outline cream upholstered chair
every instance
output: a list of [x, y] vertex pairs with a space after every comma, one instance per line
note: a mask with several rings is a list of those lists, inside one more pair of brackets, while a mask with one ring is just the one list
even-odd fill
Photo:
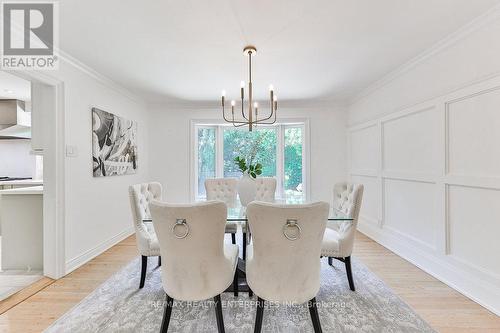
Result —
[[218, 201], [212, 201], [188, 205], [163, 203], [154, 200], [150, 205], [153, 222], [159, 241], [161, 253], [165, 264], [161, 271], [163, 288], [166, 293], [167, 303], [164, 312], [161, 332], [167, 332], [174, 299], [181, 301], [196, 301], [205, 300], [213, 297], [216, 305], [217, 324], [219, 332], [224, 332], [220, 294], [233, 284], [233, 287], [237, 286], [237, 279], [236, 268], [238, 252], [238, 246], [231, 244], [224, 244], [224, 233], [227, 215], [227, 209], [225, 203]]
[[323, 240], [321, 255], [327, 257], [329, 265], [332, 266], [332, 259], [334, 258], [345, 263], [346, 271], [349, 284], [351, 290], [355, 292], [355, 287], [352, 274], [351, 263], [351, 257], [357, 225], [359, 213], [361, 205], [364, 187], [360, 184], [355, 184], [344, 182], [335, 184], [334, 189], [333, 208], [353, 218], [352, 223], [337, 223], [329, 224], [325, 232]]
[[146, 276], [147, 262], [148, 257], [153, 256], [159, 256], [158, 261], [158, 265], [161, 265], [160, 250], [155, 232], [151, 223], [145, 224], [143, 220], [150, 217], [149, 203], [153, 200], [161, 200], [162, 194], [162, 187], [160, 183], [156, 182], [151, 182], [149, 183], [145, 183], [133, 185], [129, 187], [129, 195], [136, 237], [137, 245], [142, 261], [140, 284], [139, 288], [143, 288]]
[[[259, 177], [255, 179], [256, 186], [256, 190], [255, 201], [274, 203], [275, 201], [275, 195], [277, 183], [276, 178], [272, 177]], [[246, 250], [247, 240], [246, 233], [247, 233], [246, 229], [246, 225], [243, 225], [243, 251], [242, 255], [244, 260], [246, 259]]]
[[[208, 201], [215, 200], [219, 200], [225, 202], [228, 207], [232, 207], [236, 206], [237, 193], [237, 189], [238, 179], [234, 178], [213, 178], [205, 180], [205, 186], [207, 199]], [[237, 222], [227, 222], [226, 225], [225, 232], [231, 234], [233, 244], [236, 244]]]
[[329, 204], [325, 202], [300, 205], [285, 205], [257, 202], [252, 202], [247, 207], [247, 215], [253, 237], [253, 243], [248, 246], [248, 254], [246, 264], [246, 276], [249, 287], [258, 297], [256, 322], [254, 332], [260, 332], [263, 316], [264, 300], [285, 303], [308, 303], [309, 308], [315, 332], [321, 332], [315, 297], [320, 287], [320, 263], [321, 243], [328, 218]]
[[276, 179], [272, 177], [259, 177], [255, 179], [256, 185], [256, 192], [255, 201], [268, 202], [275, 202], [275, 195], [277, 183]]

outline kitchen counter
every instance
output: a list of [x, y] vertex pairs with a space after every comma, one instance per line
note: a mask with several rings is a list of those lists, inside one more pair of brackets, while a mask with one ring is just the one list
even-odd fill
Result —
[[4, 190], [0, 190], [0, 195], [30, 195], [43, 194], [43, 186], [33, 186], [31, 187], [25, 187], [9, 189]]
[[0, 179], [0, 186], [32, 186], [43, 185], [43, 180], [39, 180], [27, 179], [25, 180], [19, 180], [1, 181]]
[[0, 191], [0, 223], [2, 240], [1, 243], [1, 265], [3, 270], [43, 270], [43, 186], [26, 187], [14, 188]]

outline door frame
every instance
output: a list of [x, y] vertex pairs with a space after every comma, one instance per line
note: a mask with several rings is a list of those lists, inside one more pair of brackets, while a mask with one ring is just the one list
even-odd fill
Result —
[[[29, 81], [48, 85], [54, 88], [52, 96], [47, 96], [53, 99], [53, 104], [55, 107], [47, 117], [50, 117], [49, 126], [45, 126], [44, 131], [44, 143], [46, 143], [43, 152], [44, 180], [43, 207], [43, 275], [57, 280], [66, 274], [65, 259], [65, 139], [65, 113], [64, 82], [47, 73], [38, 71], [5, 71], [9, 73]], [[47, 170], [51, 170], [50, 174]]]

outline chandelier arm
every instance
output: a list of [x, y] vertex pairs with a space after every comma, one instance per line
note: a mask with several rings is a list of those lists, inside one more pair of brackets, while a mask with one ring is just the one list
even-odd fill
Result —
[[238, 125], [236, 125], [236, 122], [232, 124], [234, 125], [232, 126], [236, 127], [240, 127], [249, 125], [249, 123], [247, 122], [243, 122]]
[[256, 124], [274, 124], [276, 121], [276, 119], [275, 119], [270, 122], [265, 122], [265, 119], [260, 119], [262, 120], [259, 120], [253, 123]]
[[234, 111], [232, 114], [232, 121], [229, 121], [234, 124], [232, 125], [237, 124], [242, 124], [235, 127], [237, 127], [245, 125], [249, 124], [248, 123], [247, 121], [243, 121], [235, 120], [234, 115]]
[[230, 123], [234, 123], [249, 124], [246, 122], [234, 120], [234, 113], [233, 116], [233, 120], [227, 119], [225, 115], [224, 106], [222, 109], [223, 118], [226, 122]]
[[245, 114], [244, 111], [244, 101], [242, 98], [241, 107], [241, 111], [243, 118], [247, 120], [247, 121], [249, 120]]
[[274, 113], [272, 109], [271, 112], [269, 116], [268, 117], [256, 120], [258, 122], [265, 121], [270, 119], [274, 116], [272, 115], [275, 114], [275, 111]]
[[[257, 123], [266, 124], [274, 124], [276, 122], [277, 118], [277, 112], [275, 109], [274, 112], [272, 110], [270, 115], [269, 117], [258, 120]], [[274, 120], [270, 123], [262, 123], [265, 121], [270, 119], [270, 117], [271, 119], [274, 113]]]

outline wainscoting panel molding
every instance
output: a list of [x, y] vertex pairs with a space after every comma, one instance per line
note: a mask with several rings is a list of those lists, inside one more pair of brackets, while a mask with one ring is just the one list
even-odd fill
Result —
[[380, 157], [378, 153], [378, 130], [376, 125], [371, 125], [351, 132], [350, 139], [352, 143], [350, 152], [351, 156], [351, 164], [352, 170], [356, 170], [361, 174], [377, 174], [378, 170], [379, 160]]
[[380, 200], [379, 191], [379, 181], [377, 177], [370, 176], [356, 175], [351, 175], [352, 181], [359, 183], [364, 184], [363, 205], [363, 210], [361, 214], [363, 215], [363, 219], [368, 222], [379, 225], [381, 220]]
[[500, 264], [498, 260], [500, 225], [500, 78], [497, 76], [415, 106], [352, 127], [349, 132], [350, 173], [351, 181], [365, 184], [365, 194], [361, 211], [359, 227], [360, 231], [500, 316]]
[[487, 90], [467, 97], [457, 101], [447, 103], [446, 106], [448, 126], [447, 141], [448, 139], [448, 160], [447, 170], [449, 174], [454, 175], [493, 177], [500, 177], [500, 153], [492, 153], [491, 147], [493, 142], [500, 143], [500, 117], [498, 116], [500, 103], [500, 86], [493, 89]]
[[384, 228], [387, 228], [405, 238], [409, 241], [425, 247], [430, 251], [436, 251], [436, 209], [435, 205], [436, 201], [436, 188], [434, 184], [409, 180], [402, 180], [384, 179], [384, 192], [385, 196], [384, 201], [385, 206], [384, 209], [385, 213]]
[[383, 130], [383, 146], [382, 167], [384, 172], [432, 174], [435, 170], [435, 163], [437, 156], [437, 148], [435, 144], [439, 132], [437, 125], [435, 107], [431, 107], [422, 109], [412, 113], [408, 113], [399, 117], [382, 122]]

